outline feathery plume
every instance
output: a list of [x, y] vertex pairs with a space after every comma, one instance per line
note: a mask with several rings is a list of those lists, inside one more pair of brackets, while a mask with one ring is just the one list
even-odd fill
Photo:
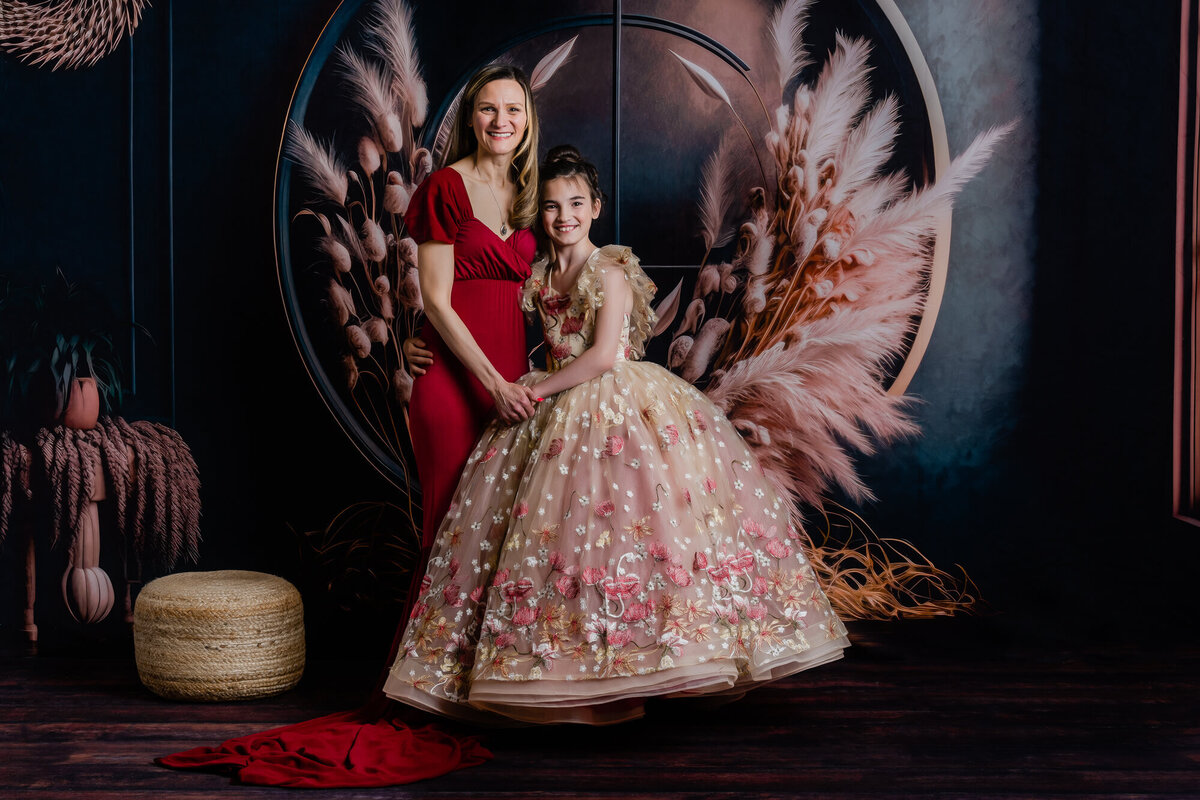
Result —
[[707, 252], [726, 244], [733, 238], [733, 230], [724, 224], [732, 188], [734, 146], [738, 140], [726, 133], [718, 147], [706, 160], [702, 170], [700, 197], [698, 204], [701, 224], [701, 236]]
[[344, 167], [329, 147], [318, 140], [299, 124], [289, 119], [285, 147], [285, 155], [297, 164], [310, 186], [327, 199], [339, 205], [345, 205], [348, 191], [348, 181]]
[[769, 35], [774, 47], [780, 87], [785, 88], [796, 75], [810, 63], [803, 39], [811, 0], [786, 0], [773, 14], [769, 23]]
[[553, 76], [570, 58], [571, 53], [578, 36], [578, 34], [563, 44], [558, 46], [541, 59], [535, 67], [530, 76], [530, 86], [532, 91], [537, 91], [549, 82]]
[[350, 90], [350, 97], [375, 127], [382, 145], [388, 152], [397, 152], [404, 148], [403, 129], [394, 108], [393, 99], [385, 76], [381, 68], [369, 62], [345, 43], [338, 47], [337, 55], [341, 63], [341, 71]]
[[380, 57], [389, 68], [391, 75], [390, 93], [407, 111], [407, 123], [412, 127], [418, 127], [424, 124], [427, 112], [427, 98], [426, 87], [420, 75], [420, 65], [413, 32], [411, 11], [402, 0], [378, 0], [368, 27], [366, 41], [368, 47]]

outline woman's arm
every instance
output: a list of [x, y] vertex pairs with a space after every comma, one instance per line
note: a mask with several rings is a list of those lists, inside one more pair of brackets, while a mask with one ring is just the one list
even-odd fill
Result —
[[537, 397], [545, 398], [594, 378], [613, 368], [616, 360], [624, 318], [631, 300], [630, 288], [620, 267], [613, 266], [604, 268], [602, 279], [605, 303], [597, 312], [595, 334], [592, 346], [567, 365], [532, 387]]
[[483, 385], [493, 398], [498, 416], [507, 423], [518, 422], [533, 415], [535, 396], [527, 387], [509, 382], [495, 369], [450, 303], [453, 284], [453, 245], [435, 241], [429, 241], [418, 246], [418, 273], [425, 314], [451, 351]]

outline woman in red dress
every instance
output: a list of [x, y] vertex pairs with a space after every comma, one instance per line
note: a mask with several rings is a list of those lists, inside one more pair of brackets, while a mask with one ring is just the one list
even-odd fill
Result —
[[481, 70], [465, 87], [447, 152], [447, 166], [431, 174], [415, 192], [405, 219], [409, 234], [417, 241], [420, 286], [427, 320], [421, 337], [434, 358], [425, 373], [414, 385], [410, 408], [410, 426], [423, 500], [422, 547], [427, 550], [445, 514], [468, 455], [494, 412], [509, 423], [532, 416], [534, 395], [527, 387], [512, 383], [527, 370], [524, 321], [519, 306], [521, 285], [529, 274], [536, 247], [530, 227], [537, 215], [537, 117], [526, 78], [518, 69], [507, 65], [494, 65]]
[[[404, 222], [418, 245], [419, 279], [427, 322], [423, 329], [425, 374], [415, 383], [410, 406], [410, 425], [423, 497], [423, 565], [471, 450], [494, 413], [511, 423], [532, 417], [535, 395], [529, 388], [512, 382], [527, 371], [525, 328], [519, 305], [522, 282], [529, 276], [536, 246], [530, 227], [538, 215], [537, 119], [527, 78], [517, 67], [495, 64], [478, 72], [465, 87], [447, 152], [447, 167], [432, 173], [414, 194]], [[313, 788], [384, 786], [415, 781], [481, 762], [491, 755], [476, 740], [430, 726], [410, 727], [414, 714], [382, 695], [382, 675], [370, 701], [362, 708], [230, 740], [216, 747], [200, 747], [156, 760], [164, 766], [231, 773], [242, 783]], [[386, 664], [395, 659], [395, 644]]]

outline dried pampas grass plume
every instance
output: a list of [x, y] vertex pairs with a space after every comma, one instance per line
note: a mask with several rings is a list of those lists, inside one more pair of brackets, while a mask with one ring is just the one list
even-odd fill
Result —
[[293, 120], [289, 120], [285, 145], [285, 155], [296, 163], [310, 185], [327, 199], [340, 206], [345, 204], [348, 193], [348, 180], [345, 168], [330, 147], [319, 141], [304, 128]]
[[52, 70], [90, 67], [117, 48], [125, 35], [132, 36], [138, 25], [147, 0], [75, 0], [71, 2], [26, 2], [22, 0], [0, 0], [0, 49], [35, 67], [49, 65]]
[[[404, 110], [405, 122], [412, 127], [418, 127], [424, 124], [427, 112], [427, 97], [426, 88], [420, 74], [420, 64], [413, 33], [411, 11], [402, 0], [378, 0], [368, 28], [367, 46], [384, 61], [390, 72], [390, 94], [394, 101]], [[394, 152], [401, 148], [387, 148]]]

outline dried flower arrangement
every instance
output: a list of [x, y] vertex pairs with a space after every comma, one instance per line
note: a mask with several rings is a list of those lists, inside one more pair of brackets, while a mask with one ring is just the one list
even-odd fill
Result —
[[125, 35], [133, 36], [148, 0], [80, 0], [52, 3], [17, 0], [0, 0], [0, 50], [15, 54], [21, 60], [33, 66], [49, 65], [52, 70], [90, 67], [117, 48]]
[[[809, 549], [840, 614], [848, 618], [937, 615], [971, 607], [975, 602], [969, 578], [956, 579], [939, 570], [907, 543], [876, 538], [863, 520], [829, 499], [834, 486], [857, 503], [873, 497], [856, 472], [852, 451], [863, 454], [917, 432], [905, 396], [888, 393], [888, 366], [902, 356], [923, 308], [934, 235], [961, 187], [980, 170], [1011, 124], [982, 133], [934, 182], [916, 189], [903, 173], [883, 173], [900, 131], [898, 102], [890, 95], [872, 103], [868, 42], [842, 36], [812, 85], [797, 79], [811, 61], [803, 38], [811, 0], [786, 0], [771, 17], [769, 34], [776, 56], [777, 91], [785, 98], [772, 117], [766, 110], [765, 150], [775, 179], [769, 181], [757, 142], [716, 76], [674, 53], [701, 93], [723, 104], [737, 122], [702, 168], [699, 212], [705, 251], [694, 292], [668, 349], [668, 365], [688, 381], [707, 383], [705, 390], [752, 445], [766, 472], [787, 491], [796, 510], [816, 509], [824, 519], [824, 534]], [[708, 263], [713, 250], [731, 241], [734, 231], [724, 223], [735, 203], [748, 196], [749, 217], [740, 225], [735, 256], [723, 264]], [[764, 184], [739, 193], [733, 160], [747, 140]], [[672, 324], [680, 300], [674, 292], [661, 309], [659, 331]]]

